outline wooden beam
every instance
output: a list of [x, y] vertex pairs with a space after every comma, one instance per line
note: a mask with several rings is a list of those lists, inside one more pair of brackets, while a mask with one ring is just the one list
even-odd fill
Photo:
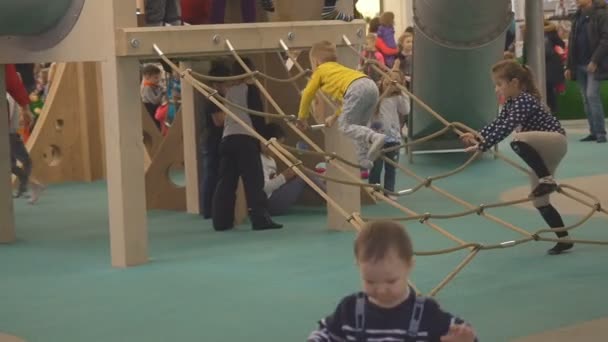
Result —
[[[199, 121], [195, 111], [195, 92], [193, 87], [187, 82], [182, 82], [181, 94], [182, 98], [181, 115], [182, 115], [183, 131], [184, 162], [186, 186], [186, 200], [187, 212], [191, 214], [200, 214], [199, 191], [199, 159], [198, 151], [200, 147], [198, 136]], [[181, 62], [180, 67], [184, 70], [192, 68], [192, 63], [188, 62]]]
[[148, 242], [146, 222], [144, 160], [144, 146], [141, 133], [142, 129], [141, 116], [132, 114], [139, 112], [140, 106], [139, 101], [135, 101], [139, 96], [138, 87], [139, 81], [138, 77], [139, 67], [137, 59], [127, 59], [115, 58], [102, 63], [105, 121], [105, 132], [108, 198], [109, 204], [110, 239], [112, 259], [112, 265], [116, 267], [125, 267], [145, 263], [148, 259]]
[[154, 43], [158, 45], [167, 56], [190, 56], [220, 54], [227, 53], [225, 40], [229, 40], [239, 52], [262, 52], [276, 50], [280, 50], [279, 40], [283, 39], [292, 48], [305, 48], [322, 39], [327, 39], [339, 46], [343, 46], [342, 35], [346, 35], [354, 45], [363, 43], [365, 36], [365, 23], [361, 19], [349, 23], [338, 21], [312, 21], [261, 23], [209, 25], [133, 28], [119, 28], [116, 35], [116, 56], [136, 56], [142, 58], [153, 58], [157, 56], [153, 48]]
[[11, 243], [15, 241], [16, 236], [15, 231], [13, 202], [12, 193], [10, 163], [9, 132], [8, 114], [7, 109], [5, 96], [6, 92], [5, 83], [5, 66], [0, 63], [0, 155], [0, 243]]
[[[327, 182], [327, 194], [341, 205], [348, 213], [361, 212], [361, 189], [358, 187], [350, 186], [332, 182]], [[327, 130], [325, 136], [325, 151], [339, 155], [351, 161], [356, 161], [357, 159], [353, 142], [339, 131], [336, 124]], [[353, 228], [352, 224], [346, 220], [337, 210], [328, 204], [327, 206], [328, 214], [328, 226], [330, 229], [343, 230], [349, 230]], [[338, 47], [338, 60], [344, 65], [352, 67], [356, 67], [359, 58], [346, 47]], [[333, 162], [328, 164], [327, 175], [331, 177], [338, 178], [344, 177], [341, 171], [333, 166]], [[352, 172], [356, 177], [360, 178], [360, 170], [343, 164], [344, 167]], [[326, 115], [334, 114], [332, 108], [326, 108]]]
[[[104, 116], [107, 169], [107, 182], [109, 207], [110, 241], [112, 265], [116, 267], [126, 267], [148, 262], [148, 239], [146, 223], [144, 160], [144, 146], [142, 136], [142, 123], [140, 115], [133, 115], [140, 112], [139, 91], [139, 61], [135, 58], [118, 58], [112, 57], [102, 63], [102, 74], [105, 116]], [[110, 21], [104, 24], [116, 27], [135, 25], [135, 16], [131, 15], [135, 10], [135, 2], [120, 0], [107, 1], [112, 5], [113, 13], [104, 19]], [[98, 39], [101, 40], [108, 39], [112, 41], [112, 34]], [[95, 22], [103, 22], [103, 18]]]

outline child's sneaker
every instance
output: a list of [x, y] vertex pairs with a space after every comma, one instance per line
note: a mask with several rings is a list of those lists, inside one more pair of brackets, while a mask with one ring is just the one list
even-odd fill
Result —
[[371, 170], [373, 168], [374, 164], [371, 160], [368, 159], [364, 159], [360, 161], [360, 165], [361, 169], [367, 170]]
[[41, 184], [36, 183], [32, 182], [30, 185], [30, 192], [28, 204], [34, 204], [38, 201], [40, 194], [44, 191], [45, 187]]
[[20, 198], [25, 194], [26, 194], [28, 190], [26, 185], [21, 185], [20, 183], [20, 187], [19, 185], [17, 192], [13, 194], [13, 197], [16, 198]]
[[558, 187], [553, 177], [549, 176], [548, 177], [544, 177], [539, 180], [539, 185], [532, 191], [532, 195], [535, 197], [541, 197], [545, 195], [549, 194], [557, 190]]
[[368, 151], [368, 159], [373, 162], [374, 161], [380, 156], [383, 147], [384, 147], [385, 143], [386, 135], [382, 134], [375, 134], [372, 139], [370, 147]]
[[557, 255], [562, 253], [573, 248], [574, 244], [570, 242], [559, 242], [554, 246], [546, 252], [550, 255]]

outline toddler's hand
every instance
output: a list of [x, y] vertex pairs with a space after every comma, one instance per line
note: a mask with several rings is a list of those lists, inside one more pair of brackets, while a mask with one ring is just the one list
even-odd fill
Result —
[[475, 342], [475, 334], [473, 330], [470, 326], [463, 324], [459, 325], [451, 325], [447, 335], [441, 337], [441, 342]]
[[327, 127], [332, 127], [335, 122], [336, 121], [338, 117], [336, 115], [332, 115], [328, 117], [327, 117], [325, 121], [326, 128]]
[[308, 130], [309, 126], [305, 119], [299, 119], [296, 121], [296, 125], [298, 129], [303, 130], [303, 131]]

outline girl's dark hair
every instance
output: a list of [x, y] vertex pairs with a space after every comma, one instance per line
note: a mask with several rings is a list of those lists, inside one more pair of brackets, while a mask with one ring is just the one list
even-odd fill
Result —
[[510, 81], [514, 79], [518, 79], [523, 90], [531, 94], [540, 101], [542, 101], [542, 96], [535, 82], [534, 75], [532, 71], [527, 66], [519, 64], [516, 60], [503, 60], [492, 66], [492, 73], [497, 77]]
[[380, 25], [380, 19], [379, 17], [375, 17], [371, 19], [369, 23], [369, 33], [377, 33], [378, 29]]
[[153, 64], [146, 64], [142, 69], [142, 74], [145, 76], [152, 76], [156, 75], [161, 74], [162, 70], [155, 65]]
[[395, 16], [393, 12], [387, 11], [388, 12], [383, 12], [380, 16], [380, 24], [386, 26], [394, 26], [395, 24]]
[[[239, 62], [235, 60], [233, 63], [232, 68], [232, 75], [238, 75], [245, 74], [246, 72]], [[247, 57], [243, 57], [242, 59], [245, 64], [249, 69], [253, 71], [255, 70], [255, 66], [251, 59]]]
[[224, 62], [217, 60], [213, 61], [212, 61], [210, 70], [209, 71], [209, 75], [215, 77], [226, 77], [230, 76], [231, 72], [231, 70], [226, 66]]

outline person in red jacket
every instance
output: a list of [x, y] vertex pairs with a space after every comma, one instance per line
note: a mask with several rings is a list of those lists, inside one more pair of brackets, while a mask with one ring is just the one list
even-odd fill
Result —
[[[9, 105], [9, 136], [11, 160], [11, 172], [17, 176], [19, 183], [18, 193], [14, 197], [20, 197], [27, 192], [32, 168], [32, 162], [24, 143], [17, 131], [19, 127], [20, 123], [19, 117], [22, 117], [25, 125], [29, 125], [32, 121], [33, 116], [29, 108], [30, 100], [26, 89], [16, 69], [15, 65], [5, 65], [5, 81], [7, 93], [18, 106], [19, 108], [17, 115], [12, 115]], [[32, 204], [36, 202], [43, 186], [37, 182], [31, 182], [32, 190], [30, 201]], [[17, 166], [17, 160], [22, 164], [21, 168]]]
[[25, 87], [18, 73], [17, 74], [16, 66], [12, 64], [6, 64], [5, 67], [5, 79], [6, 89], [9, 95], [20, 105], [22, 109], [29, 108], [29, 97]]

